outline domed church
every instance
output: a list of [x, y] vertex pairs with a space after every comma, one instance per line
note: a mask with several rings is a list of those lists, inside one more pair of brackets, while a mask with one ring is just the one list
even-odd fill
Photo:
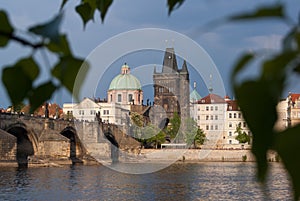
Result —
[[108, 103], [118, 103], [124, 105], [132, 104], [133, 105], [141, 105], [142, 103], [143, 97], [143, 93], [142, 88], [140, 82], [134, 75], [130, 74], [130, 67], [125, 63], [121, 68], [121, 73], [114, 78], [111, 82], [107, 93]]

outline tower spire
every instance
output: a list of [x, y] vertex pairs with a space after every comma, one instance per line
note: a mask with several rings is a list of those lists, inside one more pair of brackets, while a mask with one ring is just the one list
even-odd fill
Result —
[[166, 48], [166, 49], [163, 62], [162, 72], [165, 73], [171, 73], [175, 71], [176, 72], [178, 72], [178, 69], [176, 57], [175, 53], [174, 48]]
[[208, 88], [210, 95], [213, 91], [212, 82], [212, 74], [210, 74], [209, 86], [209, 90]]

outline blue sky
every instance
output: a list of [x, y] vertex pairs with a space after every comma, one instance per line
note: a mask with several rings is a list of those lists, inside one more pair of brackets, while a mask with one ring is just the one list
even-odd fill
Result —
[[[112, 37], [120, 33], [136, 29], [149, 28], [156, 28], [169, 29], [185, 35], [198, 43], [210, 56], [217, 67], [225, 85], [226, 93], [232, 96], [230, 85], [230, 74], [232, 66], [238, 57], [242, 52], [260, 49], [266, 49], [266, 52], [276, 51], [280, 45], [280, 41], [285, 33], [288, 31], [288, 26], [278, 20], [266, 20], [261, 22], [239, 23], [227, 23], [211, 29], [204, 28], [207, 23], [217, 19], [221, 19], [225, 16], [243, 11], [251, 10], [259, 5], [274, 3], [270, 0], [265, 1], [259, 0], [200, 0], [187, 0], [180, 8], [176, 10], [169, 17], [165, 0], [158, 1], [140, 0], [115, 0], [109, 9], [104, 22], [102, 24], [97, 13], [94, 23], [89, 22], [84, 31], [82, 21], [74, 9], [78, 1], [69, 1], [64, 9], [65, 16], [62, 27], [62, 31], [68, 34], [72, 49], [75, 55], [85, 58], [100, 44]], [[33, 25], [45, 22], [58, 13], [61, 0], [29, 0], [23, 1], [11, 0], [2, 2], [1, 9], [5, 9], [8, 13], [12, 24], [19, 29], [19, 34], [24, 34], [24, 30]], [[31, 50], [15, 43], [10, 43], [8, 47], [0, 50], [1, 59], [0, 62], [0, 69], [7, 65], [14, 63], [17, 58], [25, 57], [31, 54]], [[295, 0], [286, 1], [288, 14], [292, 19], [297, 19], [297, 14], [299, 7], [299, 2]], [[71, 97], [64, 89], [55, 94], [51, 100], [60, 103], [71, 101]], [[6, 107], [10, 104], [2, 83], [0, 85], [0, 107]], [[198, 91], [202, 97], [207, 95], [207, 88], [202, 81], [197, 78], [192, 78], [191, 82], [198, 81]], [[288, 90], [294, 92], [300, 92], [300, 88], [298, 82], [293, 79]], [[152, 55], [148, 63], [162, 63], [163, 55]], [[146, 65], [141, 62], [141, 56], [135, 59], [131, 57], [129, 65], [133, 67], [140, 65]], [[120, 64], [125, 61], [121, 59], [115, 62], [116, 70], [107, 75], [112, 77], [120, 72], [118, 70]], [[39, 81], [49, 79], [49, 75], [46, 73], [48, 69], [45, 67], [40, 76]], [[258, 68], [254, 68], [247, 71], [244, 76], [253, 76], [257, 74]], [[45, 63], [41, 53], [37, 53], [36, 55], [42, 67]], [[105, 89], [96, 93], [96, 96], [105, 97]], [[54, 58], [49, 55], [50, 62], [54, 62]], [[150, 92], [144, 95], [151, 96]]]

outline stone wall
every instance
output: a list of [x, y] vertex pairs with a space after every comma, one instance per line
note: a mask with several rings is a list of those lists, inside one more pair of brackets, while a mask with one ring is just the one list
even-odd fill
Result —
[[0, 130], [0, 161], [16, 161], [17, 145], [17, 138], [14, 136], [2, 130]]

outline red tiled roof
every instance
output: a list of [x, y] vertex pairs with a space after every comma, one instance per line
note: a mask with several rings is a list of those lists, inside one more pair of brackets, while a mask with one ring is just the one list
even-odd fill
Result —
[[299, 100], [300, 94], [295, 94], [291, 93], [290, 95], [293, 103], [295, 103], [295, 102], [298, 98]]
[[209, 104], [222, 103], [226, 103], [224, 99], [221, 97], [215, 94], [209, 94], [209, 95], [204, 97], [198, 101], [198, 104]]
[[227, 111], [239, 111], [240, 109], [238, 105], [237, 100], [230, 100], [226, 101], [227, 103]]

